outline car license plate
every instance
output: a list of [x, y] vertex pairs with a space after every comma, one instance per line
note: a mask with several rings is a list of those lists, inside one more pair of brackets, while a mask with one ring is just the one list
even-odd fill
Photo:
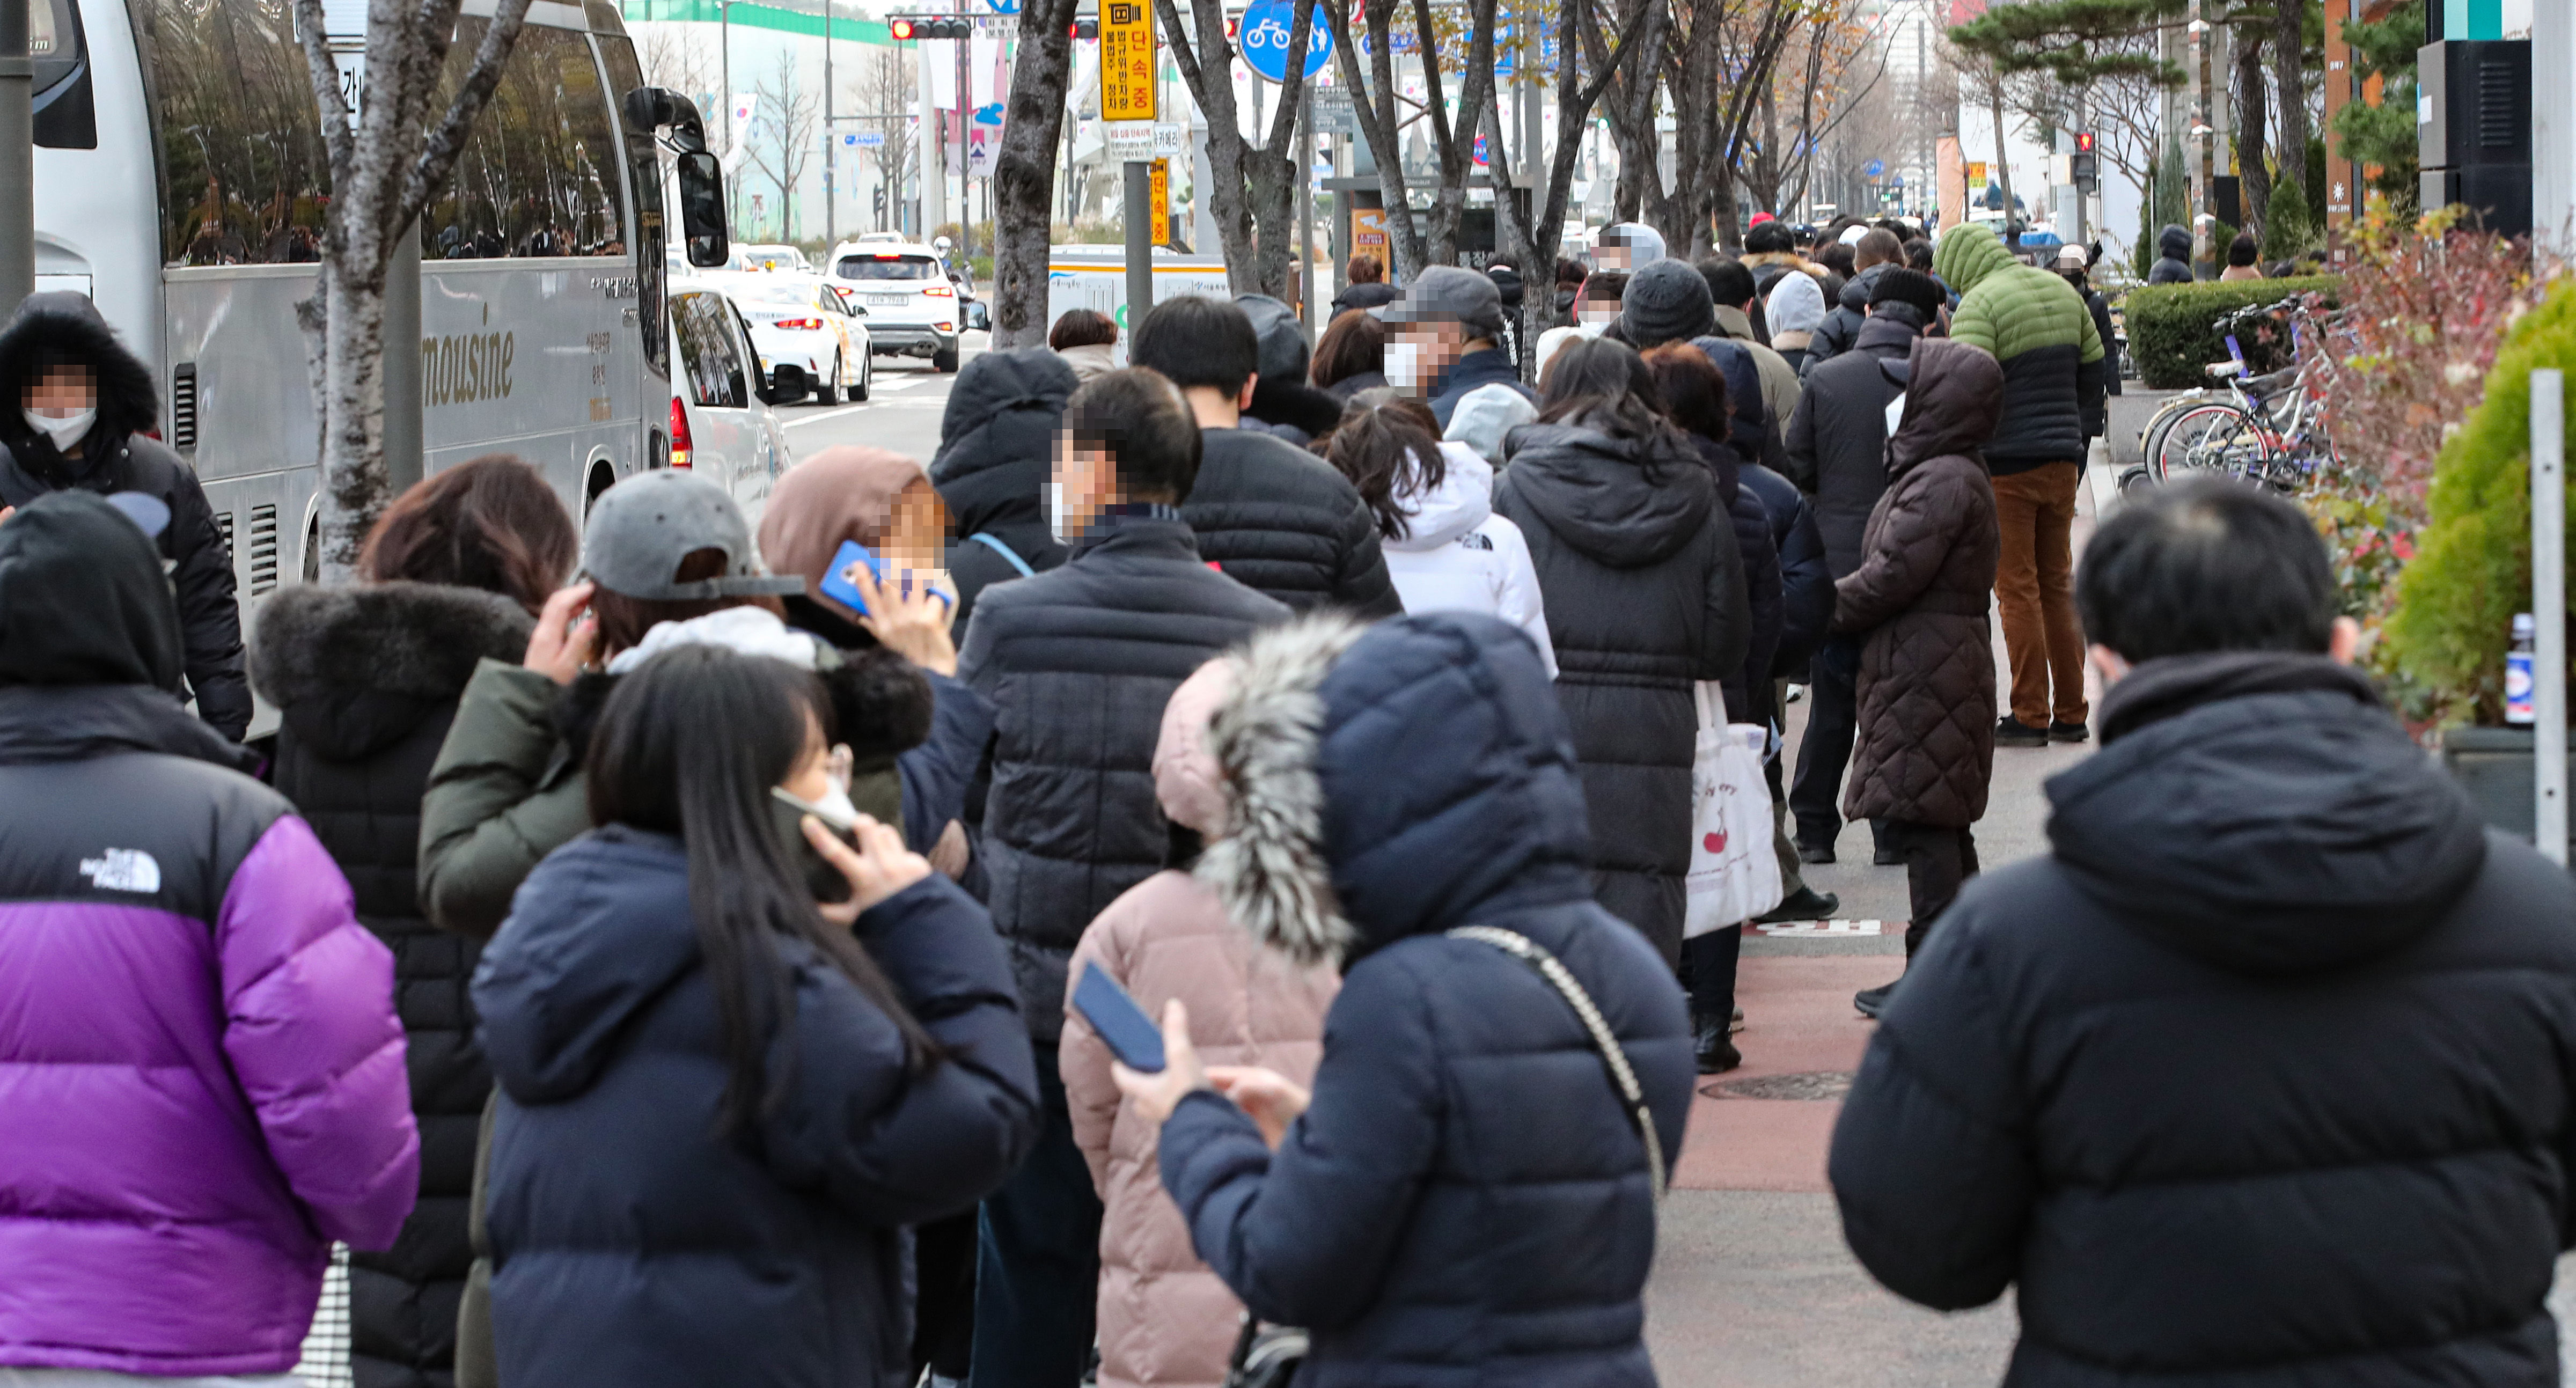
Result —
[[913, 296], [906, 294], [869, 294], [865, 296], [867, 304], [873, 307], [901, 307], [912, 303]]

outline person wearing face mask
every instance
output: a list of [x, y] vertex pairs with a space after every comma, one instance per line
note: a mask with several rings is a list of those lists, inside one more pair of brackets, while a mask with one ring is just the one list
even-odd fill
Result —
[[1503, 383], [1536, 398], [1520, 381], [1516, 364], [1497, 344], [1504, 334], [1500, 293], [1489, 277], [1454, 266], [1431, 266], [1416, 277], [1402, 300], [1390, 307], [1385, 318], [1396, 334], [1387, 347], [1386, 368], [1389, 383], [1405, 395], [1424, 400], [1444, 430], [1459, 400], [1476, 387]]
[[[1289, 617], [1291, 609], [1207, 565], [1184, 507], [1201, 473], [1202, 431], [1187, 397], [1159, 371], [1137, 367], [1098, 376], [1071, 396], [1053, 466], [1054, 513], [1071, 555], [1060, 568], [988, 590], [960, 657], [961, 678], [996, 705], [998, 731], [988, 756], [981, 826], [989, 908], [1012, 959], [1039, 1072], [1043, 1129], [1031, 1159], [983, 1205], [972, 1364], [975, 1383], [1008, 1387], [1076, 1384], [1093, 1346], [1101, 1205], [1076, 1137], [1058, 1067], [1069, 959], [1088, 925], [1119, 896], [1165, 867], [1170, 841], [1151, 771], [1163, 710], [1184, 679], [1223, 649]], [[1151, 331], [1138, 332], [1139, 351], [1151, 346]]]
[[125, 347], [85, 295], [61, 291], [30, 296], [0, 335], [0, 508], [20, 507], [51, 491], [145, 492], [166, 507], [171, 520], [155, 541], [172, 578], [180, 613], [185, 681], [203, 720], [237, 742], [248, 728], [254, 706], [244, 670], [244, 645], [230, 551], [193, 469], [148, 433], [156, 425], [158, 392], [149, 369]]
[[954, 626], [962, 634], [970, 623], [979, 594], [988, 585], [1048, 570], [1064, 561], [1064, 548], [1051, 537], [1045, 521], [1042, 488], [1064, 403], [1081, 382], [1074, 367], [1051, 348], [1031, 347], [982, 353], [966, 363], [953, 385], [943, 414], [940, 443], [927, 472], [955, 522], [951, 576], [959, 592]]

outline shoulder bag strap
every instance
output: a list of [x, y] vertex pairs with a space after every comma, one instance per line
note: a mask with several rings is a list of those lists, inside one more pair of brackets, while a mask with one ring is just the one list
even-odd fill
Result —
[[981, 543], [1000, 555], [1023, 577], [1035, 576], [1035, 571], [1031, 565], [997, 537], [989, 533], [980, 532], [968, 537], [971, 541]]
[[1490, 926], [1465, 926], [1446, 931], [1450, 937], [1486, 943], [1527, 962], [1562, 995], [1586, 1029], [1642, 1139], [1655, 1197], [1659, 1202], [1666, 1192], [1664, 1160], [1651, 1112], [1634, 1071], [1621, 1045], [1590, 996], [1565, 966], [1547, 950], [1517, 932]]

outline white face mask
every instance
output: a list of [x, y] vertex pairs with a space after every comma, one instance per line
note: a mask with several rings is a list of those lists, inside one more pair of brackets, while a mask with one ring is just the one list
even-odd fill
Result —
[[850, 822], [856, 819], [859, 812], [844, 786], [836, 782], [823, 794], [811, 802], [828, 813], [839, 817], [839, 822]]
[[1393, 387], [1408, 394], [1416, 393], [1428, 385], [1427, 355], [1422, 344], [1399, 339], [1386, 344], [1384, 355], [1384, 372]]
[[1067, 534], [1063, 518], [1063, 488], [1061, 483], [1049, 481], [1042, 488], [1043, 504], [1050, 533], [1060, 543], [1070, 545], [1074, 538]]
[[30, 427], [50, 439], [58, 451], [69, 448], [87, 434], [94, 423], [96, 412], [94, 408], [81, 410], [68, 416], [56, 417], [40, 413], [31, 409], [23, 412]]

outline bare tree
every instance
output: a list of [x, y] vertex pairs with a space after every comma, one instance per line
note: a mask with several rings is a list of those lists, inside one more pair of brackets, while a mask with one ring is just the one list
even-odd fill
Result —
[[[694, 102], [701, 92], [713, 92], [718, 80], [706, 48], [693, 40], [692, 26], [676, 23], [657, 23], [644, 28], [635, 36], [639, 64], [648, 83], [687, 95]], [[702, 118], [715, 124], [719, 111], [701, 109]], [[719, 94], [718, 104], [730, 99], [728, 94]]]
[[897, 45], [875, 50], [862, 71], [860, 97], [870, 117], [865, 124], [883, 140], [870, 154], [884, 193], [884, 206], [875, 230], [887, 230], [896, 213], [911, 167], [914, 141], [909, 137], [913, 118], [906, 113], [916, 98], [916, 77], [910, 52]]
[[[1234, 47], [1225, 31], [1226, 17], [1220, 4], [1198, 3], [1191, 8], [1195, 34], [1183, 26], [1175, 0], [1155, 0], [1170, 54], [1207, 124], [1208, 207], [1217, 225], [1232, 290], [1285, 296], [1288, 264], [1295, 239], [1294, 203], [1307, 158], [1292, 157], [1305, 81], [1305, 69], [1317, 4], [1293, 3], [1281, 81], [1269, 131], [1258, 147], [1245, 137], [1233, 90]], [[1493, 0], [1472, 0], [1490, 14]]]
[[996, 221], [993, 340], [996, 347], [1042, 345], [1047, 329], [1048, 258], [1057, 160], [1068, 101], [1071, 59], [1070, 31], [1076, 12], [1076, 0], [1024, 0], [1019, 45], [1013, 65], [1003, 139], [995, 162], [991, 194]]
[[747, 162], [777, 188], [779, 240], [795, 240], [794, 193], [815, 150], [818, 132], [818, 99], [800, 86], [794, 52], [782, 49], [770, 75], [755, 82], [754, 91], [765, 114], [755, 122], [744, 152]]
[[308, 372], [319, 424], [324, 497], [323, 545], [326, 570], [341, 576], [354, 567], [360, 543], [390, 497], [384, 440], [383, 328], [387, 275], [404, 236], [418, 236], [418, 217], [450, 176], [476, 120], [496, 87], [525, 18], [530, 0], [499, 0], [443, 113], [432, 112], [459, 26], [460, 0], [369, 0], [363, 58], [365, 76], [355, 117], [343, 95], [339, 67], [328, 42], [323, 0], [292, 0], [330, 165], [332, 196], [326, 210], [315, 291], [295, 309], [308, 343]]

